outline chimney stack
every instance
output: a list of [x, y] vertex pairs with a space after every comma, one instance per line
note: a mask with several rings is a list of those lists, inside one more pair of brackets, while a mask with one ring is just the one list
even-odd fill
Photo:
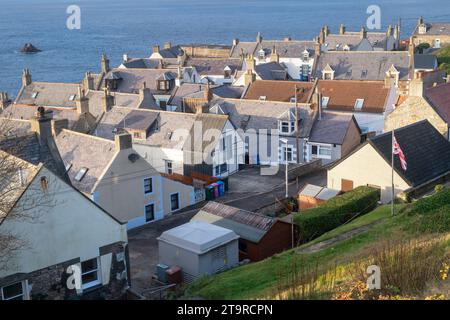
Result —
[[325, 25], [324, 28], [325, 36], [328, 36], [330, 34], [330, 30], [328, 25]]
[[75, 102], [76, 102], [77, 113], [80, 114], [85, 114], [89, 112], [89, 100], [85, 95], [85, 91], [80, 87], [82, 86], [78, 86], [78, 92], [77, 97]]
[[154, 47], [153, 45], [153, 53], [159, 53], [160, 51], [160, 46], [159, 45], [155, 45]]
[[131, 149], [132, 147], [132, 138], [131, 134], [127, 133], [119, 133], [121, 134], [116, 134], [114, 138], [115, 140], [115, 146], [116, 152], [118, 152], [124, 150]]
[[102, 102], [103, 112], [107, 112], [112, 109], [112, 108], [114, 105], [114, 98], [110, 93], [109, 88], [105, 87], [104, 90], [104, 97], [102, 98]]
[[67, 129], [68, 127], [68, 119], [54, 119], [52, 120], [51, 121], [51, 127], [53, 136], [57, 136], [63, 129]]
[[164, 49], [170, 49], [171, 47], [171, 42], [165, 42], [164, 45]]
[[246, 69], [249, 70], [254, 71], [255, 69], [255, 63], [254, 56], [251, 54], [247, 56], [246, 63]]
[[204, 94], [204, 98], [207, 102], [208, 103], [212, 101], [213, 95], [212, 91], [211, 90], [209, 82], [208, 82], [205, 87]]
[[109, 62], [110, 62], [106, 55], [107, 54], [102, 54], [101, 65], [102, 73], [106, 74], [110, 71], [110, 67]]
[[344, 24], [341, 24], [340, 27], [340, 32], [339, 30], [340, 35], [344, 35], [346, 31], [346, 28]]
[[315, 44], [314, 49], [316, 57], [317, 56], [319, 56], [321, 52], [321, 45], [319, 41], [316, 41]]
[[129, 60], [129, 56], [127, 53], [123, 55], [123, 63], [127, 63]]
[[250, 85], [256, 80], [256, 76], [251, 69], [247, 69], [247, 70], [244, 76], [244, 82], [246, 87]]
[[232, 44], [233, 46], [237, 46], [239, 43], [239, 39], [235, 38], [234, 40], [233, 38], [233, 43]]
[[83, 80], [83, 88], [85, 92], [89, 91], [90, 90], [94, 90], [94, 78], [91, 73], [92, 72], [87, 72]]
[[318, 40], [320, 44], [324, 44], [325, 43], [326, 33], [325, 29], [322, 27], [319, 35], [319, 39]]
[[418, 25], [422, 25], [424, 21], [422, 16], [419, 16], [418, 21]]
[[423, 97], [425, 88], [423, 76], [423, 72], [419, 71], [414, 75], [414, 79], [410, 81], [409, 88], [409, 96], [419, 97]]
[[144, 81], [143, 86], [140, 90], [139, 88], [139, 97], [140, 103], [141, 105], [150, 106], [152, 101], [152, 95], [150, 90], [146, 85], [146, 81], [145, 83]]
[[387, 37], [393, 36], [393, 29], [392, 25], [389, 25], [386, 32]]
[[284, 42], [288, 42], [292, 40], [291, 37], [285, 37], [284, 40]]
[[9, 105], [10, 101], [7, 92], [0, 92], [0, 110], [2, 110], [6, 108]]
[[52, 136], [52, 132], [51, 121], [53, 117], [53, 113], [51, 111], [47, 113], [44, 107], [38, 107], [37, 110], [36, 116], [30, 120], [31, 124], [31, 131], [37, 133], [40, 145], [45, 145]]
[[257, 43], [261, 43], [263, 39], [261, 34], [262, 33], [258, 32], [256, 37], [256, 41]]
[[360, 38], [361, 40], [367, 38], [367, 32], [364, 26], [362, 26], [360, 32]]
[[22, 86], [24, 87], [30, 85], [32, 82], [32, 77], [30, 72], [27, 68], [23, 70], [22, 77]]
[[270, 62], [275, 62], [279, 63], [279, 55], [276, 50], [275, 46], [273, 46], [272, 51], [270, 57]]

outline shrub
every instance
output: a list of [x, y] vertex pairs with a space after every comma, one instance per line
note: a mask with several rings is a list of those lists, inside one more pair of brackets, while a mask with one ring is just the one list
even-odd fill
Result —
[[294, 219], [299, 231], [300, 241], [305, 242], [313, 239], [332, 229], [337, 227], [358, 215], [362, 215], [371, 211], [375, 208], [380, 197], [380, 191], [376, 189], [368, 187], [359, 187], [340, 196], [333, 198], [316, 208], [308, 209], [296, 215]]

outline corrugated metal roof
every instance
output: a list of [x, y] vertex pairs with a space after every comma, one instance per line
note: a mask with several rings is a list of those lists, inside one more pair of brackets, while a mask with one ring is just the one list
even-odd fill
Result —
[[258, 243], [271, 227], [276, 223], [276, 219], [256, 213], [247, 211], [220, 203], [214, 202], [209, 202], [193, 217], [191, 221], [202, 221], [233, 230], [235, 232], [241, 237], [254, 243]]

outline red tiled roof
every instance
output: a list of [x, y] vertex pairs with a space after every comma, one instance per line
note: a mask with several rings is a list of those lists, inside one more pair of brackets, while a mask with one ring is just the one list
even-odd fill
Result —
[[435, 109], [438, 114], [448, 123], [450, 123], [450, 83], [445, 83], [428, 89], [424, 92], [426, 97]]
[[260, 80], [257, 80], [251, 85], [245, 95], [244, 99], [255, 100], [259, 100], [261, 96], [265, 96], [267, 101], [290, 102], [291, 97], [294, 97], [295, 85], [299, 91], [297, 99], [298, 99], [298, 103], [306, 103], [308, 100], [312, 89], [315, 84], [310, 82], [290, 81]]
[[362, 106], [361, 112], [380, 113], [384, 112], [386, 102], [388, 98], [390, 89], [386, 88], [383, 81], [332, 80], [319, 80], [318, 86], [323, 98], [324, 97], [329, 97], [327, 109], [332, 110], [348, 111], [352, 112], [355, 111], [355, 105], [356, 99], [364, 99], [363, 108]]

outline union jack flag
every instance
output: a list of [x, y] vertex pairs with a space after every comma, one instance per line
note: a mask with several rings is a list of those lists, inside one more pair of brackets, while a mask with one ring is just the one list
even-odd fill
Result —
[[405, 171], [407, 170], [407, 164], [405, 156], [402, 150], [395, 137], [394, 135], [393, 140], [393, 153], [394, 155], [398, 155], [399, 157], [402, 169]]

